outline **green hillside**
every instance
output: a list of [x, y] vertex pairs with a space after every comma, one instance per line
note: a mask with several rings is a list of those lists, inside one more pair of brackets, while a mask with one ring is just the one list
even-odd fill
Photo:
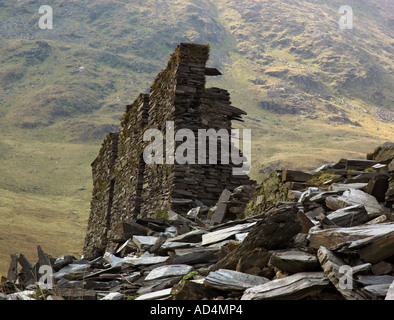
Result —
[[44, 250], [56, 256], [66, 253], [80, 254], [89, 210], [91, 179], [90, 163], [94, 160], [106, 133], [117, 129], [126, 104], [132, 103], [139, 93], [146, 91], [157, 74], [165, 66], [170, 54], [180, 42], [210, 43], [211, 49], [210, 66], [219, 68], [224, 75], [210, 79], [208, 84], [230, 90], [233, 104], [248, 112], [244, 122], [235, 126], [253, 129], [252, 177], [258, 180], [260, 173], [285, 166], [310, 169], [342, 157], [363, 157], [381, 143], [394, 140], [393, 18], [394, 6], [390, 0], [349, 0], [346, 4], [353, 7], [353, 30], [341, 30], [338, 25], [340, 1], [306, 0], [269, 1], [261, 0], [202, 0], [196, 1], [138, 0], [69, 0], [45, 1], [45, 5], [51, 5], [54, 13], [53, 30], [41, 30], [38, 25], [40, 1], [32, 0], [15, 1], [2, 0], [0, 7], [0, 275], [7, 271], [10, 253], [22, 251], [35, 260], [36, 244], [41, 244]]

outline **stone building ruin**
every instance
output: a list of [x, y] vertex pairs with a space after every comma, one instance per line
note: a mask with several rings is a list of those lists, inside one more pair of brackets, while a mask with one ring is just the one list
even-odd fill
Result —
[[[153, 83], [149, 94], [140, 94], [133, 104], [127, 106], [119, 127], [119, 133], [109, 133], [104, 140], [98, 156], [92, 164], [93, 190], [90, 215], [83, 253], [85, 257], [95, 257], [103, 254], [111, 241], [111, 232], [120, 221], [134, 221], [139, 218], [156, 217], [161, 213], [170, 210], [184, 214], [197, 200], [208, 206], [215, 205], [224, 189], [232, 191], [239, 186], [253, 184], [247, 175], [233, 175], [232, 170], [235, 165], [231, 163], [227, 164], [192, 164], [166, 164], [162, 165], [146, 164], [143, 158], [143, 151], [148, 143], [143, 141], [143, 133], [149, 128], [155, 128], [165, 133], [166, 121], [174, 121], [175, 131], [184, 128], [191, 129], [194, 133], [199, 129], [225, 129], [230, 131], [232, 127], [232, 120], [241, 120], [241, 116], [247, 113], [230, 105], [230, 95], [226, 90], [218, 88], [205, 88], [206, 76], [221, 74], [217, 69], [205, 67], [209, 56], [209, 45], [188, 44], [182, 43], [176, 48], [165, 69], [161, 71]], [[220, 157], [220, 148], [218, 140], [218, 157]]]

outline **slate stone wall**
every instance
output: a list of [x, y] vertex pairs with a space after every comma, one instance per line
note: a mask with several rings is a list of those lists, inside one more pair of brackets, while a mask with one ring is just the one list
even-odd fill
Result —
[[[206, 76], [220, 73], [215, 69], [205, 67], [209, 56], [209, 45], [180, 44], [172, 55], [165, 69], [161, 71], [151, 86], [150, 94], [141, 94], [132, 105], [128, 106], [120, 124], [119, 134], [110, 134], [105, 140], [98, 157], [92, 164], [94, 187], [91, 211], [83, 256], [93, 257], [108, 251], [113, 251], [116, 246], [111, 232], [119, 222], [141, 218], [160, 216], [170, 209], [180, 213], [186, 213], [190, 207], [195, 206], [195, 199], [207, 205], [214, 205], [225, 188], [231, 191], [241, 185], [248, 185], [253, 183], [248, 176], [234, 176], [231, 171], [235, 166], [231, 161], [224, 165], [220, 156], [221, 146], [220, 138], [217, 142], [217, 164], [198, 164], [197, 138], [199, 129], [227, 130], [230, 134], [233, 120], [240, 120], [245, 112], [232, 106], [229, 93], [225, 90], [218, 88], [205, 88]], [[188, 129], [194, 131], [195, 141], [195, 164], [166, 163], [166, 137], [169, 120], [174, 123], [173, 132], [177, 132], [181, 129]], [[143, 141], [143, 136], [147, 129], [159, 129], [163, 136], [164, 164], [146, 164], [143, 158], [144, 150], [149, 143]], [[185, 141], [176, 141], [174, 151]], [[209, 140], [207, 140], [207, 159], [209, 155]]]

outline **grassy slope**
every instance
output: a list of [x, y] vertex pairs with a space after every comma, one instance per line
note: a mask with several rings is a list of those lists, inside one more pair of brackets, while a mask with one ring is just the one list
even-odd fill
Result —
[[[166, 62], [170, 53], [179, 42], [186, 41], [211, 44], [211, 66], [219, 67], [225, 76], [209, 80], [209, 85], [223, 87], [230, 91], [234, 105], [244, 109], [249, 113], [244, 123], [236, 125], [253, 129], [253, 163], [252, 176], [258, 180], [259, 171], [288, 165], [294, 168], [313, 168], [327, 161], [335, 161], [342, 157], [362, 157], [380, 143], [393, 139], [394, 124], [378, 120], [373, 110], [378, 107], [389, 112], [393, 102], [392, 77], [392, 39], [387, 25], [388, 3], [379, 1], [380, 10], [369, 1], [348, 1], [355, 11], [354, 30], [343, 32], [338, 29], [338, 9], [342, 2], [334, 0], [325, 6], [321, 0], [299, 1], [206, 0], [202, 1], [116, 1], [55, 1], [54, 30], [43, 31], [37, 28], [38, 10], [34, 1], [27, 0], [22, 3], [7, 1], [0, 3], [0, 43], [0, 274], [6, 272], [10, 254], [17, 251], [25, 253], [35, 261], [36, 244], [41, 244], [44, 250], [56, 256], [66, 253], [77, 253], [81, 251], [88, 213], [91, 188], [90, 162], [95, 158], [105, 133], [115, 129], [125, 106], [146, 89]], [[296, 104], [295, 96], [303, 98], [293, 114], [277, 114], [261, 108], [260, 101]], [[339, 112], [352, 121], [358, 121], [363, 127], [326, 121]], [[306, 83], [290, 80], [301, 74]], [[286, 69], [287, 73], [281, 76], [272, 75]]]

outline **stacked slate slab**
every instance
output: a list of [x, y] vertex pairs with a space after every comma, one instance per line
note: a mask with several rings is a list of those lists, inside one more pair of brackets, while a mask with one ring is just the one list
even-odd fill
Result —
[[[182, 43], [176, 48], [165, 69], [161, 71], [151, 86], [149, 94], [141, 94], [134, 103], [127, 107], [119, 128], [119, 133], [112, 133], [107, 136], [97, 158], [92, 164], [94, 187], [87, 233], [83, 252], [85, 257], [93, 258], [103, 254], [106, 250], [113, 251], [115, 247], [114, 229], [121, 221], [132, 221], [146, 217], [156, 217], [173, 208], [176, 212], [184, 213], [194, 206], [196, 200], [207, 206], [215, 205], [224, 189], [231, 191], [242, 185], [250, 185], [254, 183], [247, 175], [233, 175], [233, 168], [242, 166], [233, 162], [223, 163], [221, 156], [222, 138], [219, 134], [215, 141], [217, 162], [209, 164], [209, 139], [206, 139], [206, 163], [199, 161], [197, 137], [199, 129], [212, 129], [216, 132], [224, 128], [231, 135], [232, 120], [240, 120], [246, 112], [231, 106], [230, 95], [226, 90], [218, 88], [205, 88], [206, 76], [221, 74], [215, 69], [205, 67], [209, 56], [209, 45], [203, 45]], [[195, 149], [195, 163], [179, 163], [166, 157], [166, 151], [173, 154], [183, 142], [176, 140], [174, 150], [167, 150], [166, 138], [182, 129], [193, 130], [196, 138]], [[147, 129], [158, 129], [162, 133], [164, 146], [163, 164], [146, 164], [143, 157], [145, 148], [151, 143], [143, 141], [143, 136]], [[230, 151], [230, 144], [222, 147]], [[240, 157], [243, 156], [240, 150], [236, 149]], [[173, 122], [173, 128], [169, 126], [168, 122]]]

